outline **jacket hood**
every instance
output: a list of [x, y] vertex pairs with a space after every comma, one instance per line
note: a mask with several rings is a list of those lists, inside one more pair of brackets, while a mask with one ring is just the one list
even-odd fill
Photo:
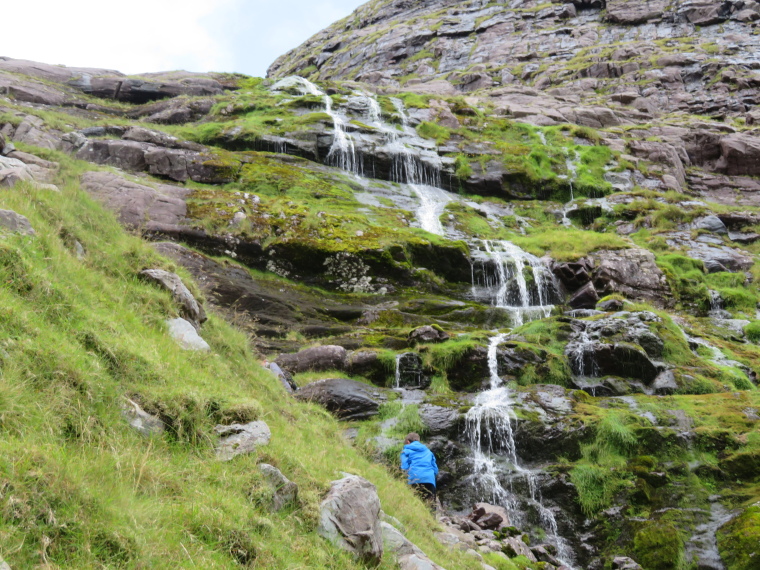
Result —
[[429, 451], [427, 447], [420, 442], [416, 441], [411, 443], [404, 446], [405, 450], [415, 453], [421, 453]]

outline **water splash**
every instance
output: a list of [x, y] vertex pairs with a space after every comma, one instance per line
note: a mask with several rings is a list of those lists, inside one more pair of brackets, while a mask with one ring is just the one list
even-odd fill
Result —
[[296, 76], [286, 79], [296, 83], [301, 87], [301, 91], [305, 94], [323, 98], [325, 109], [325, 113], [332, 118], [334, 130], [333, 141], [326, 157], [326, 162], [331, 165], [358, 175], [362, 174], [363, 166], [362, 161], [356, 150], [353, 137], [347, 133], [345, 121], [333, 108], [332, 98], [307, 79]]

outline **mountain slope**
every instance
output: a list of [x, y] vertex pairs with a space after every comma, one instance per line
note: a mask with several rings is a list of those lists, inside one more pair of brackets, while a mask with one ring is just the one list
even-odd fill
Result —
[[[302, 49], [272, 67], [278, 77], [298, 70], [318, 80], [265, 80], [232, 75], [171, 73], [129, 77], [107, 70], [70, 69], [3, 58], [0, 66], [2, 152], [16, 162], [3, 162], [4, 207], [28, 215], [39, 237], [8, 237], [2, 293], [18, 318], [6, 317], [8, 395], [9, 455], [4, 529], [13, 545], [1, 553], [16, 565], [172, 565], [352, 567], [353, 562], [315, 535], [316, 506], [339, 471], [356, 471], [378, 484], [383, 504], [427, 553], [448, 568], [481, 567], [478, 554], [500, 567], [558, 568], [553, 552], [580, 568], [610, 567], [616, 556], [631, 556], [646, 568], [687, 568], [699, 559], [722, 559], [728, 568], [752, 568], [758, 494], [758, 288], [757, 131], [752, 123], [752, 18], [737, 4], [722, 4], [713, 20], [688, 20], [713, 5], [673, 3], [578, 5], [373, 2], [346, 23], [348, 34], [332, 52], [319, 36], [307, 48], [331, 55], [316, 72]], [[421, 430], [442, 464], [440, 495], [457, 528], [433, 521], [379, 462], [394, 465], [404, 433]], [[178, 353], [163, 320], [179, 313], [169, 297], [136, 278], [149, 265], [176, 270], [214, 313], [201, 332], [215, 355]], [[345, 424], [289, 398], [257, 359], [267, 357], [293, 373], [305, 393], [345, 377], [371, 384], [366, 420]], [[211, 459], [215, 424], [257, 419], [269, 422], [274, 440], [251, 457], [220, 466]], [[515, 537], [461, 533], [462, 515], [481, 500], [502, 502], [530, 545]], [[256, 463], [273, 463], [301, 486], [303, 503], [280, 516], [265, 509]], [[170, 431], [147, 442], [131, 432], [120, 415], [124, 395], [165, 419]], [[60, 460], [27, 469], [24, 449], [45, 450]], [[18, 500], [51, 505], [47, 516], [14, 515]], [[612, 22], [622, 8], [649, 21]], [[720, 29], [751, 36], [731, 47]], [[437, 543], [430, 531], [442, 531], [453, 552]], [[177, 242], [156, 246], [161, 258], [141, 240]], [[65, 500], [71, 487], [81, 490], [74, 506]], [[697, 37], [693, 63], [683, 46]], [[712, 73], [714, 63], [740, 80]], [[100, 503], [115, 496], [124, 511]], [[92, 503], [98, 516], [78, 516]], [[113, 219], [85, 195], [114, 212]]]

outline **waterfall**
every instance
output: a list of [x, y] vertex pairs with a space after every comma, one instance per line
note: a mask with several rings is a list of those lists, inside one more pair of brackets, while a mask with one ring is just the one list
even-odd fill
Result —
[[399, 390], [401, 381], [401, 373], [400, 366], [401, 362], [402, 354], [397, 354], [395, 358], [395, 379], [394, 388]]
[[[574, 196], [573, 183], [577, 177], [577, 163], [579, 159], [579, 155], [577, 151], [573, 150], [573, 151], [568, 152], [568, 156], [566, 160], [566, 166], [569, 174], [568, 178], [570, 189], [570, 202], [574, 201]], [[570, 156], [570, 152], [572, 152], [572, 159]]]
[[446, 233], [439, 219], [447, 205], [453, 198], [445, 191], [441, 189], [440, 170], [422, 163], [402, 140], [400, 133], [410, 139], [417, 136], [409, 127], [405, 108], [401, 100], [393, 98], [392, 102], [401, 119], [402, 127], [401, 131], [383, 122], [381, 109], [375, 97], [367, 94], [368, 104], [367, 119], [380, 129], [386, 139], [385, 149], [392, 155], [391, 179], [395, 182], [406, 184], [410, 187], [421, 203], [416, 212], [417, 217], [421, 227], [430, 233], [442, 236]]
[[358, 159], [353, 139], [346, 131], [344, 120], [332, 109], [332, 98], [326, 94], [324, 95], [325, 107], [325, 112], [332, 118], [334, 126], [334, 135], [332, 144], [327, 156], [327, 162], [332, 165], [355, 174], [362, 175], [361, 161]]
[[362, 163], [361, 158], [356, 151], [353, 137], [347, 133], [345, 122], [333, 109], [332, 98], [307, 79], [296, 76], [286, 80], [295, 82], [300, 86], [303, 93], [323, 98], [326, 114], [330, 116], [333, 122], [334, 130], [333, 142], [327, 156], [327, 163], [331, 165], [358, 175], [362, 175]]
[[[509, 241], [499, 241], [483, 240], [473, 252], [474, 256], [472, 290], [472, 297], [489, 301], [493, 306], [513, 311], [515, 327], [522, 325], [526, 319], [543, 318], [550, 316], [553, 306], [552, 302], [557, 296], [557, 287], [552, 273], [540, 259], [524, 251]], [[528, 283], [526, 273], [531, 277], [532, 283]]]
[[[528, 486], [530, 498], [528, 502], [538, 513], [541, 525], [557, 549], [557, 557], [569, 566], [570, 551], [564, 539], [559, 535], [556, 519], [552, 511], [544, 506], [538, 487], [536, 475], [520, 465], [517, 455], [512, 423], [516, 417], [512, 407], [513, 403], [509, 388], [505, 386], [498, 372], [498, 348], [506, 338], [506, 334], [498, 334], [490, 339], [488, 351], [488, 364], [490, 379], [490, 389], [477, 395], [473, 406], [466, 414], [465, 434], [472, 450], [473, 472], [472, 480], [479, 494], [493, 503], [504, 507], [510, 515], [510, 524], [517, 525], [524, 523], [524, 516], [520, 509], [519, 497], [503, 486], [500, 480], [511, 474], [524, 479]], [[504, 461], [498, 462], [499, 457], [506, 459], [506, 466]]]
[[591, 377], [599, 377], [599, 370], [595, 358], [595, 343], [584, 328], [577, 339], [568, 345], [567, 352], [574, 373], [578, 378]]

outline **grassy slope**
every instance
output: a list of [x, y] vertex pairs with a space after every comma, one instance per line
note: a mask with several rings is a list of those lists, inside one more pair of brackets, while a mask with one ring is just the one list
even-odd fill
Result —
[[[342, 470], [363, 475], [376, 484], [385, 510], [405, 523], [409, 537], [448, 569], [472, 567], [472, 560], [446, 550], [431, 538], [435, 522], [399, 478], [366, 459], [341, 438], [342, 426], [318, 407], [292, 402], [275, 379], [260, 367], [244, 336], [213, 315], [201, 333], [214, 349], [210, 355], [180, 351], [168, 336], [163, 320], [177, 314], [169, 295], [135, 277], [142, 268], [161, 266], [188, 275], [157, 255], [148, 244], [123, 232], [113, 217], [79, 190], [76, 179], [85, 165], [55, 153], [63, 165], [60, 195], [22, 184], [0, 194], [0, 207], [26, 214], [37, 231], [37, 237], [3, 236], [0, 240], [0, 488], [0, 553], [15, 569], [41, 565], [54, 568], [229, 568], [241, 565], [263, 568], [355, 568], [350, 557], [327, 544], [315, 532], [320, 499]], [[212, 429], [217, 422], [259, 418], [266, 420], [273, 433], [272, 443], [255, 454], [222, 464], [214, 460]], [[279, 514], [270, 514], [256, 462], [272, 462], [300, 486], [301, 504]], [[119, 416], [122, 397], [138, 398], [148, 410], [160, 411], [172, 426], [165, 436], [147, 439], [134, 433]], [[79, 261], [71, 248], [75, 239], [83, 243], [88, 255]]]

